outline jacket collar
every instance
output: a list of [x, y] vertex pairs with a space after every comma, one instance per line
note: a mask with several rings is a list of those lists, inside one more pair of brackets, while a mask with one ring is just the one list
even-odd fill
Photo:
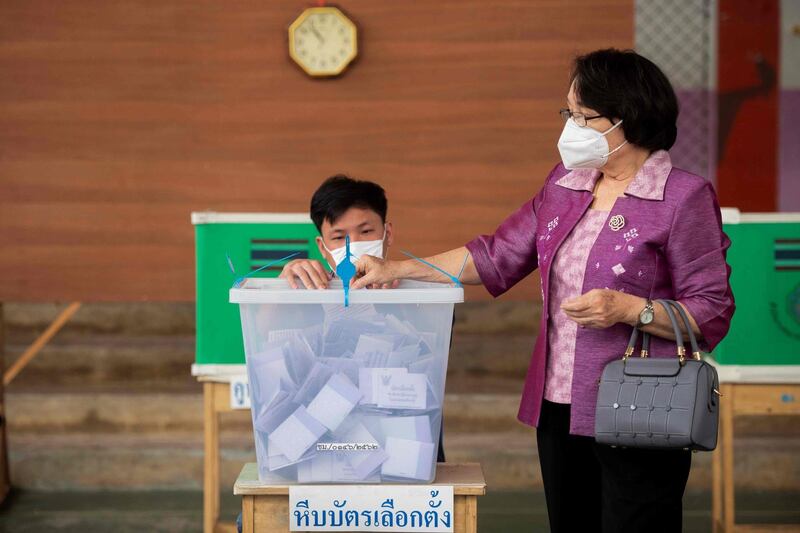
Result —
[[[648, 200], [663, 200], [666, 181], [672, 169], [671, 159], [668, 152], [664, 150], [659, 150], [650, 155], [626, 189], [624, 194]], [[602, 172], [597, 169], [575, 169], [566, 174], [556, 182], [557, 185], [574, 190], [592, 192], [596, 182]]]

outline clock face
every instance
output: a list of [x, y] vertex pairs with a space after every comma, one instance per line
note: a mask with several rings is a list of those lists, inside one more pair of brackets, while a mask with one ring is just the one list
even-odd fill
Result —
[[310, 76], [334, 76], [341, 73], [357, 55], [357, 32], [355, 26], [339, 9], [332, 7], [317, 7], [306, 9], [289, 28], [289, 44], [290, 56]]

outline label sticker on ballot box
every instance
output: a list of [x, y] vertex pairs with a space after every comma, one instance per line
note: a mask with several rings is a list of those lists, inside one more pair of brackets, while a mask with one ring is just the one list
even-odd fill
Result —
[[289, 515], [290, 531], [376, 531], [409, 532], [453, 532], [453, 485], [290, 485], [289, 490]]
[[231, 378], [230, 385], [230, 407], [233, 409], [250, 409], [251, 407], [248, 379], [246, 375], [239, 375]]

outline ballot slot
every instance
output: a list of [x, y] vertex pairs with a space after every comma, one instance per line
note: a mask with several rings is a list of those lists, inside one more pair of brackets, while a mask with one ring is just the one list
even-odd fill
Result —
[[348, 306], [341, 301], [341, 287], [324, 290], [290, 289], [284, 280], [248, 279], [231, 290], [230, 301], [240, 305], [251, 400], [256, 454], [260, 479], [265, 482], [328, 483], [427, 483], [434, 479], [454, 304], [463, 301], [463, 289], [452, 285], [403, 281], [397, 289], [351, 291]]

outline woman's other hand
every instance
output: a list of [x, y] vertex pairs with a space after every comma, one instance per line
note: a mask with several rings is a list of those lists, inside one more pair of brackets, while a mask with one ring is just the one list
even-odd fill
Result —
[[639, 314], [646, 304], [646, 299], [610, 289], [593, 289], [580, 296], [562, 302], [561, 308], [567, 315], [581, 327], [588, 327], [598, 329], [604, 329], [621, 322], [634, 326], [638, 321]]

